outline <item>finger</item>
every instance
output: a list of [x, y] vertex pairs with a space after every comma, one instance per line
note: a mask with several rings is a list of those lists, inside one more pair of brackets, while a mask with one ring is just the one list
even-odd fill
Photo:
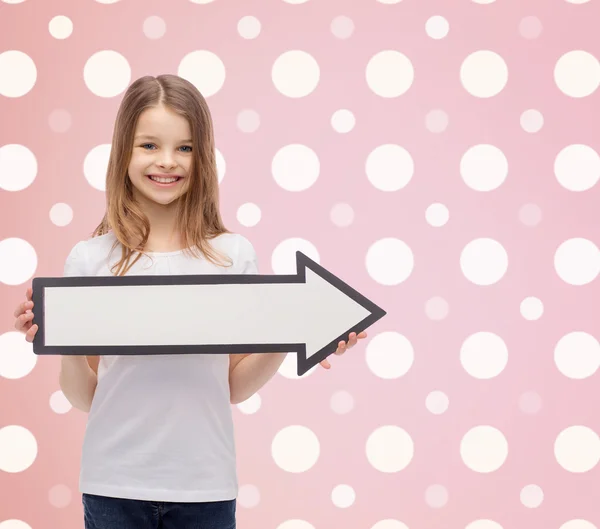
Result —
[[36, 325], [32, 325], [25, 335], [26, 341], [31, 342], [33, 342], [35, 336], [37, 332], [38, 328], [37, 323]]
[[338, 345], [338, 348], [335, 352], [336, 355], [340, 355], [344, 353], [346, 350], [346, 344], [344, 341], [340, 341]]
[[32, 289], [31, 287], [27, 289], [26, 293], [26, 297], [28, 301], [32, 301]]
[[35, 315], [31, 312], [27, 312], [18, 317], [15, 323], [15, 328], [20, 331], [25, 332], [31, 327], [31, 323]]
[[328, 369], [332, 368], [330, 362], [326, 359], [322, 361], [321, 360], [320, 364], [323, 368]]
[[357, 342], [358, 339], [356, 333], [351, 333], [349, 342], [348, 347], [350, 347], [354, 346]]
[[17, 307], [14, 312], [14, 317], [18, 317], [22, 314], [26, 312], [27, 309], [29, 309], [33, 308], [33, 303], [30, 301], [26, 301], [21, 303], [17, 306]]
[[360, 333], [359, 332], [358, 337], [359, 339], [363, 339], [367, 337], [367, 335], [366, 331], [364, 331]]

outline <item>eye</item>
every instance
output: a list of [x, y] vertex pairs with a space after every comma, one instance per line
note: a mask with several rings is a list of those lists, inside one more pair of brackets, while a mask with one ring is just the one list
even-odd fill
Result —
[[145, 143], [147, 144], [142, 144], [141, 146], [142, 148], [146, 148], [146, 146], [153, 146], [153, 144], [149, 143]]
[[189, 149], [189, 150], [185, 152], [192, 152], [192, 147], [190, 146], [183, 146], [182, 149]]

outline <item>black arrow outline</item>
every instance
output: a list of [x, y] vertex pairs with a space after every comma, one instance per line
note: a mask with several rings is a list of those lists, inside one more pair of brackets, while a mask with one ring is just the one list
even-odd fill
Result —
[[[361, 333], [388, 313], [336, 276], [301, 252], [296, 250], [296, 275], [233, 274], [227, 275], [129, 276], [97, 276], [52, 278], [46, 277], [35, 277], [32, 282], [34, 310], [33, 324], [38, 324], [38, 330], [33, 342], [33, 352], [38, 355], [129, 355], [168, 354], [234, 354], [257, 353], [295, 352], [297, 356], [298, 375], [301, 376], [337, 350], [337, 344], [342, 340], [347, 341], [351, 332]], [[306, 268], [311, 270], [364, 308], [369, 311], [370, 315], [330, 342], [309, 358], [307, 356], [305, 343], [197, 345], [113, 346], [45, 346], [45, 328], [44, 289], [54, 287], [158, 285], [192, 285], [284, 283], [288, 284], [306, 283]]]

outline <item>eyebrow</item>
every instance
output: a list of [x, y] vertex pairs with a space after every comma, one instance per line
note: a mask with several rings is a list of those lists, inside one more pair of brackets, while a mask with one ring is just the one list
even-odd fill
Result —
[[[154, 136], [150, 135], [138, 135], [137, 137], [136, 135], [136, 140], [146, 139], [153, 140], [158, 140], [158, 138]], [[192, 139], [187, 139], [182, 142], [183, 143], [192, 143]]]

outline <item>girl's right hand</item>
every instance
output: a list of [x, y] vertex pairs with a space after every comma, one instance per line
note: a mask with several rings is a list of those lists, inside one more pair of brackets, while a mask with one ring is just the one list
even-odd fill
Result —
[[26, 301], [18, 305], [14, 313], [15, 319], [16, 317], [15, 327], [18, 331], [24, 333], [26, 341], [32, 342], [38, 329], [38, 325], [31, 325], [34, 317], [33, 311], [32, 288], [28, 288], [26, 292]]

